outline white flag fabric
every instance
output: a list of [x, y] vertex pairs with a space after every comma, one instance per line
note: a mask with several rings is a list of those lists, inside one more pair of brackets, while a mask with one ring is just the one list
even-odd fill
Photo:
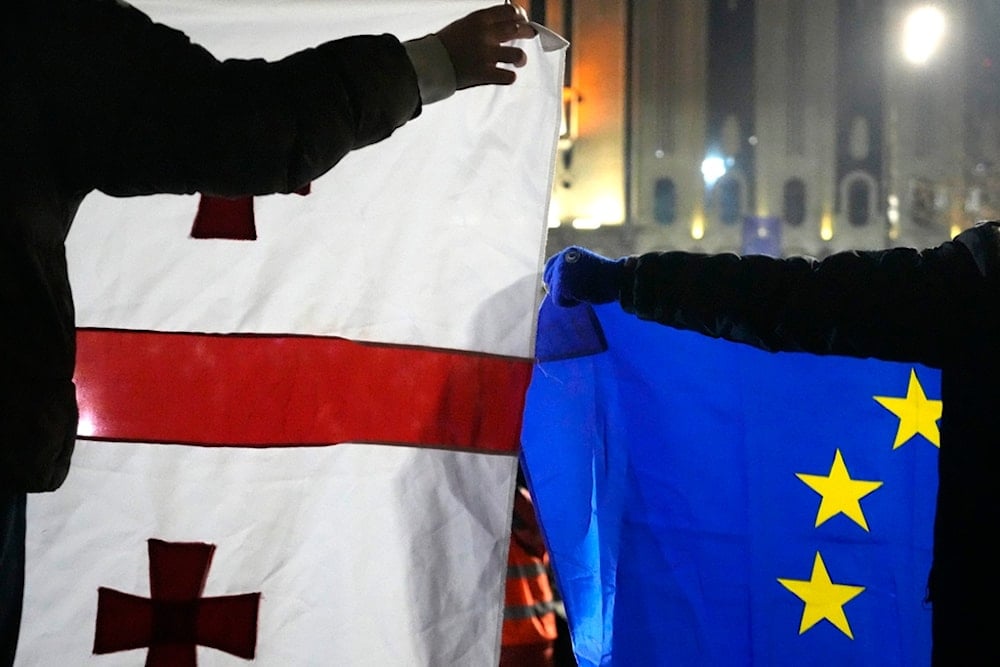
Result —
[[[83, 204], [67, 244], [79, 325], [78, 384], [82, 423], [70, 474], [61, 490], [29, 496], [26, 589], [17, 665], [292, 665], [495, 665], [498, 659], [505, 570], [521, 412], [531, 369], [553, 158], [558, 134], [565, 43], [539, 38], [520, 43], [530, 58], [514, 86], [473, 88], [433, 105], [383, 143], [357, 150], [300, 194], [260, 197], [244, 202], [256, 240], [193, 239], [192, 224], [207, 204], [198, 196], [158, 196], [120, 200], [92, 194]], [[282, 1], [136, 0], [153, 19], [179, 28], [219, 57], [276, 58], [341, 35], [390, 32], [404, 39], [420, 37], [490, 1]]]

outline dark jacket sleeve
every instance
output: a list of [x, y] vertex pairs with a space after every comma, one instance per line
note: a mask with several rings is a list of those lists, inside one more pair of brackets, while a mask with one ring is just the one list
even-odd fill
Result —
[[921, 251], [903, 248], [836, 253], [821, 261], [808, 258], [775, 259], [763, 256], [704, 255], [681, 252], [650, 253], [628, 259], [621, 294], [621, 307], [641, 318], [773, 351], [799, 351], [915, 362], [940, 367], [951, 352], [961, 349], [961, 337], [994, 325], [993, 305], [998, 301], [996, 258], [1000, 257], [1000, 233], [996, 224], [987, 222], [936, 248]]
[[421, 111], [417, 77], [401, 43], [392, 35], [360, 36], [331, 41], [270, 63], [263, 60], [219, 60], [180, 32], [153, 22], [141, 12], [115, 0], [65, 0], [38, 4], [52, 8], [35, 24], [38, 79], [52, 135], [52, 150], [68, 184], [82, 191], [96, 188], [117, 196], [163, 192], [243, 195], [293, 191], [327, 171], [349, 151], [382, 140]]

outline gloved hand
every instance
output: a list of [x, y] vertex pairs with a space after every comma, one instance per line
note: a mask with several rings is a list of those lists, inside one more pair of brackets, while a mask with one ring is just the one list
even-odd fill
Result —
[[582, 302], [597, 304], [612, 302], [619, 298], [620, 286], [626, 258], [613, 260], [577, 246], [571, 246], [550, 258], [546, 263], [543, 279], [552, 298], [559, 306], [572, 306]]

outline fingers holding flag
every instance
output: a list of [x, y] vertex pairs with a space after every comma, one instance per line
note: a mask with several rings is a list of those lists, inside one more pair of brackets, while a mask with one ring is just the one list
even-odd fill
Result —
[[506, 3], [479, 10], [455, 21], [436, 33], [448, 52], [455, 70], [457, 89], [489, 84], [508, 85], [516, 81], [516, 73], [499, 65], [524, 66], [528, 60], [523, 49], [503, 44], [518, 39], [530, 39], [536, 35], [535, 29], [531, 26], [523, 9], [511, 3]]

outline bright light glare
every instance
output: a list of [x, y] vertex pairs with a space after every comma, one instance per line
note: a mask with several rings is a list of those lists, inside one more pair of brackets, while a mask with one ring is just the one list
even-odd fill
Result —
[[558, 228], [561, 224], [561, 207], [558, 198], [552, 196], [549, 203], [548, 220], [548, 228]]
[[695, 216], [692, 221], [690, 232], [691, 238], [694, 240], [700, 240], [704, 237], [705, 231], [705, 223], [703, 215], [699, 212]]
[[572, 219], [571, 224], [574, 229], [583, 230], [594, 230], [606, 225], [621, 225], [624, 218], [624, 208], [620, 197], [608, 193], [595, 196], [589, 203], [587, 207], [587, 214]]
[[945, 24], [944, 14], [936, 8], [927, 6], [915, 9], [906, 18], [903, 29], [903, 52], [906, 59], [913, 64], [922, 65], [926, 63], [936, 51], [944, 34]]
[[605, 194], [594, 199], [590, 207], [591, 215], [605, 224], [619, 224], [624, 218], [624, 209], [620, 197], [610, 194]]
[[95, 420], [93, 416], [82, 409], [78, 421], [77, 433], [79, 436], [86, 437], [96, 435], [97, 431]]
[[705, 158], [702, 164], [701, 169], [706, 185], [711, 186], [726, 173], [726, 162], [720, 157], [714, 156], [710, 156]]
[[595, 218], [589, 217], [579, 217], [573, 219], [571, 224], [574, 229], [581, 230], [592, 230], [599, 229], [602, 225], [601, 221]]
[[832, 240], [834, 234], [833, 223], [833, 216], [828, 211], [821, 216], [820, 231], [820, 236], [823, 241], [828, 241]]

